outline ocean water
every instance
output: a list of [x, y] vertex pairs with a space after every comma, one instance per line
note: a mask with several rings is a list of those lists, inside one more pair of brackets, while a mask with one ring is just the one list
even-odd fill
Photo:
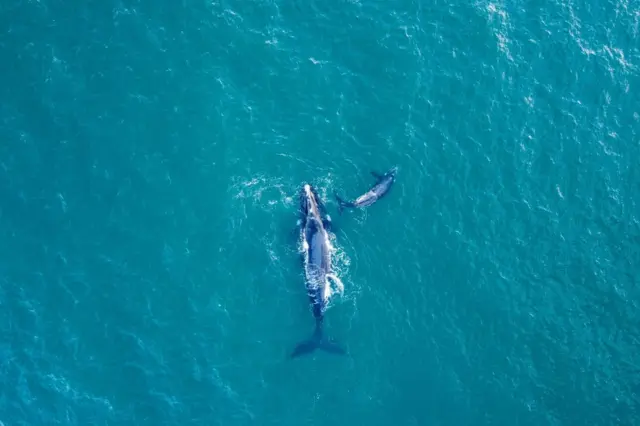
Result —
[[[634, 425], [640, 420], [640, 171], [640, 4], [636, 1], [576, 2], [295, 0], [169, 1], [129, 0], [5, 0], [0, 6], [0, 419], [1, 425], [434, 425]], [[287, 356], [313, 329], [294, 231], [298, 202], [295, 194], [305, 182], [317, 186], [333, 219], [336, 268], [345, 285], [345, 295], [333, 299], [325, 321], [326, 332], [348, 349], [347, 357], [318, 352], [291, 361]], [[398, 178], [389, 195], [368, 209], [338, 213], [333, 191], [354, 199], [374, 183], [370, 171], [383, 171], [397, 164]]]

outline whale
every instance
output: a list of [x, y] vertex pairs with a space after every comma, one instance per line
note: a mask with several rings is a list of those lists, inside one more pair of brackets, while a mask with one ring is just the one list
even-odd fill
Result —
[[333, 192], [338, 203], [339, 213], [341, 214], [345, 208], [363, 208], [371, 205], [382, 198], [388, 193], [395, 181], [398, 170], [397, 165], [383, 174], [373, 171], [371, 173], [376, 180], [374, 186], [365, 193], [361, 195], [353, 201], [347, 201], [340, 197], [337, 192]]
[[333, 250], [328, 232], [331, 228], [331, 219], [316, 190], [310, 184], [304, 184], [300, 196], [300, 214], [299, 225], [305, 276], [305, 285], [312, 313], [315, 320], [315, 327], [311, 337], [297, 345], [291, 354], [292, 358], [311, 353], [318, 349], [329, 353], [345, 355], [346, 351], [338, 344], [324, 334], [323, 327], [324, 316], [330, 299], [335, 290], [342, 294], [345, 286], [332, 269], [332, 258]]

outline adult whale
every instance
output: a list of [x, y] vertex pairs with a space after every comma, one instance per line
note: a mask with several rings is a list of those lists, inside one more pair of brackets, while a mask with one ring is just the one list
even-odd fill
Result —
[[341, 281], [333, 272], [331, 258], [333, 249], [327, 231], [331, 225], [331, 220], [315, 189], [311, 185], [305, 184], [300, 195], [300, 209], [301, 217], [299, 221], [302, 244], [307, 293], [312, 307], [312, 312], [315, 319], [315, 327], [313, 335], [309, 339], [298, 344], [290, 356], [295, 357], [313, 352], [317, 348], [331, 353], [345, 354], [345, 350], [323, 334], [323, 325], [324, 315], [332, 292], [331, 281], [335, 284], [339, 292], [343, 293], [344, 287]]
[[398, 171], [398, 166], [392, 168], [382, 175], [376, 172], [371, 172], [376, 179], [376, 184], [368, 191], [353, 201], [345, 201], [336, 193], [334, 193], [339, 205], [339, 214], [346, 208], [356, 208], [370, 206], [385, 195], [387, 194], [394, 182]]

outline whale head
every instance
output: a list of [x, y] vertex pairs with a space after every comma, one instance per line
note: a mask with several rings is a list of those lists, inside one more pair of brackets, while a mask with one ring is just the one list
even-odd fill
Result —
[[300, 208], [301, 212], [304, 216], [308, 216], [313, 213], [317, 211], [317, 202], [313, 188], [309, 184], [305, 184], [300, 194]]

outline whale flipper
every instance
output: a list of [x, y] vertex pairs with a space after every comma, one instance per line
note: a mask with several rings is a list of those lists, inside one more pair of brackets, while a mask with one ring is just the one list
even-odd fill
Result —
[[378, 181], [382, 180], [384, 177], [384, 175], [379, 173], [380, 172], [372, 171], [371, 172], [372, 176]]
[[300, 356], [309, 354], [318, 349], [323, 350], [326, 352], [341, 355], [345, 355], [346, 351], [338, 344], [323, 336], [321, 321], [317, 321], [315, 330], [313, 336], [309, 339], [298, 344], [290, 356], [292, 359]]
[[300, 220], [298, 220], [295, 228], [291, 228], [289, 237], [293, 240], [296, 240], [300, 238], [301, 226], [302, 221]]
[[327, 274], [327, 279], [331, 280], [333, 282], [337, 289], [340, 294], [344, 294], [344, 285], [339, 277], [333, 273], [329, 273], [331, 274]]
[[322, 220], [323, 225], [326, 231], [332, 231], [332, 228], [333, 224], [330, 215], [327, 214]]

